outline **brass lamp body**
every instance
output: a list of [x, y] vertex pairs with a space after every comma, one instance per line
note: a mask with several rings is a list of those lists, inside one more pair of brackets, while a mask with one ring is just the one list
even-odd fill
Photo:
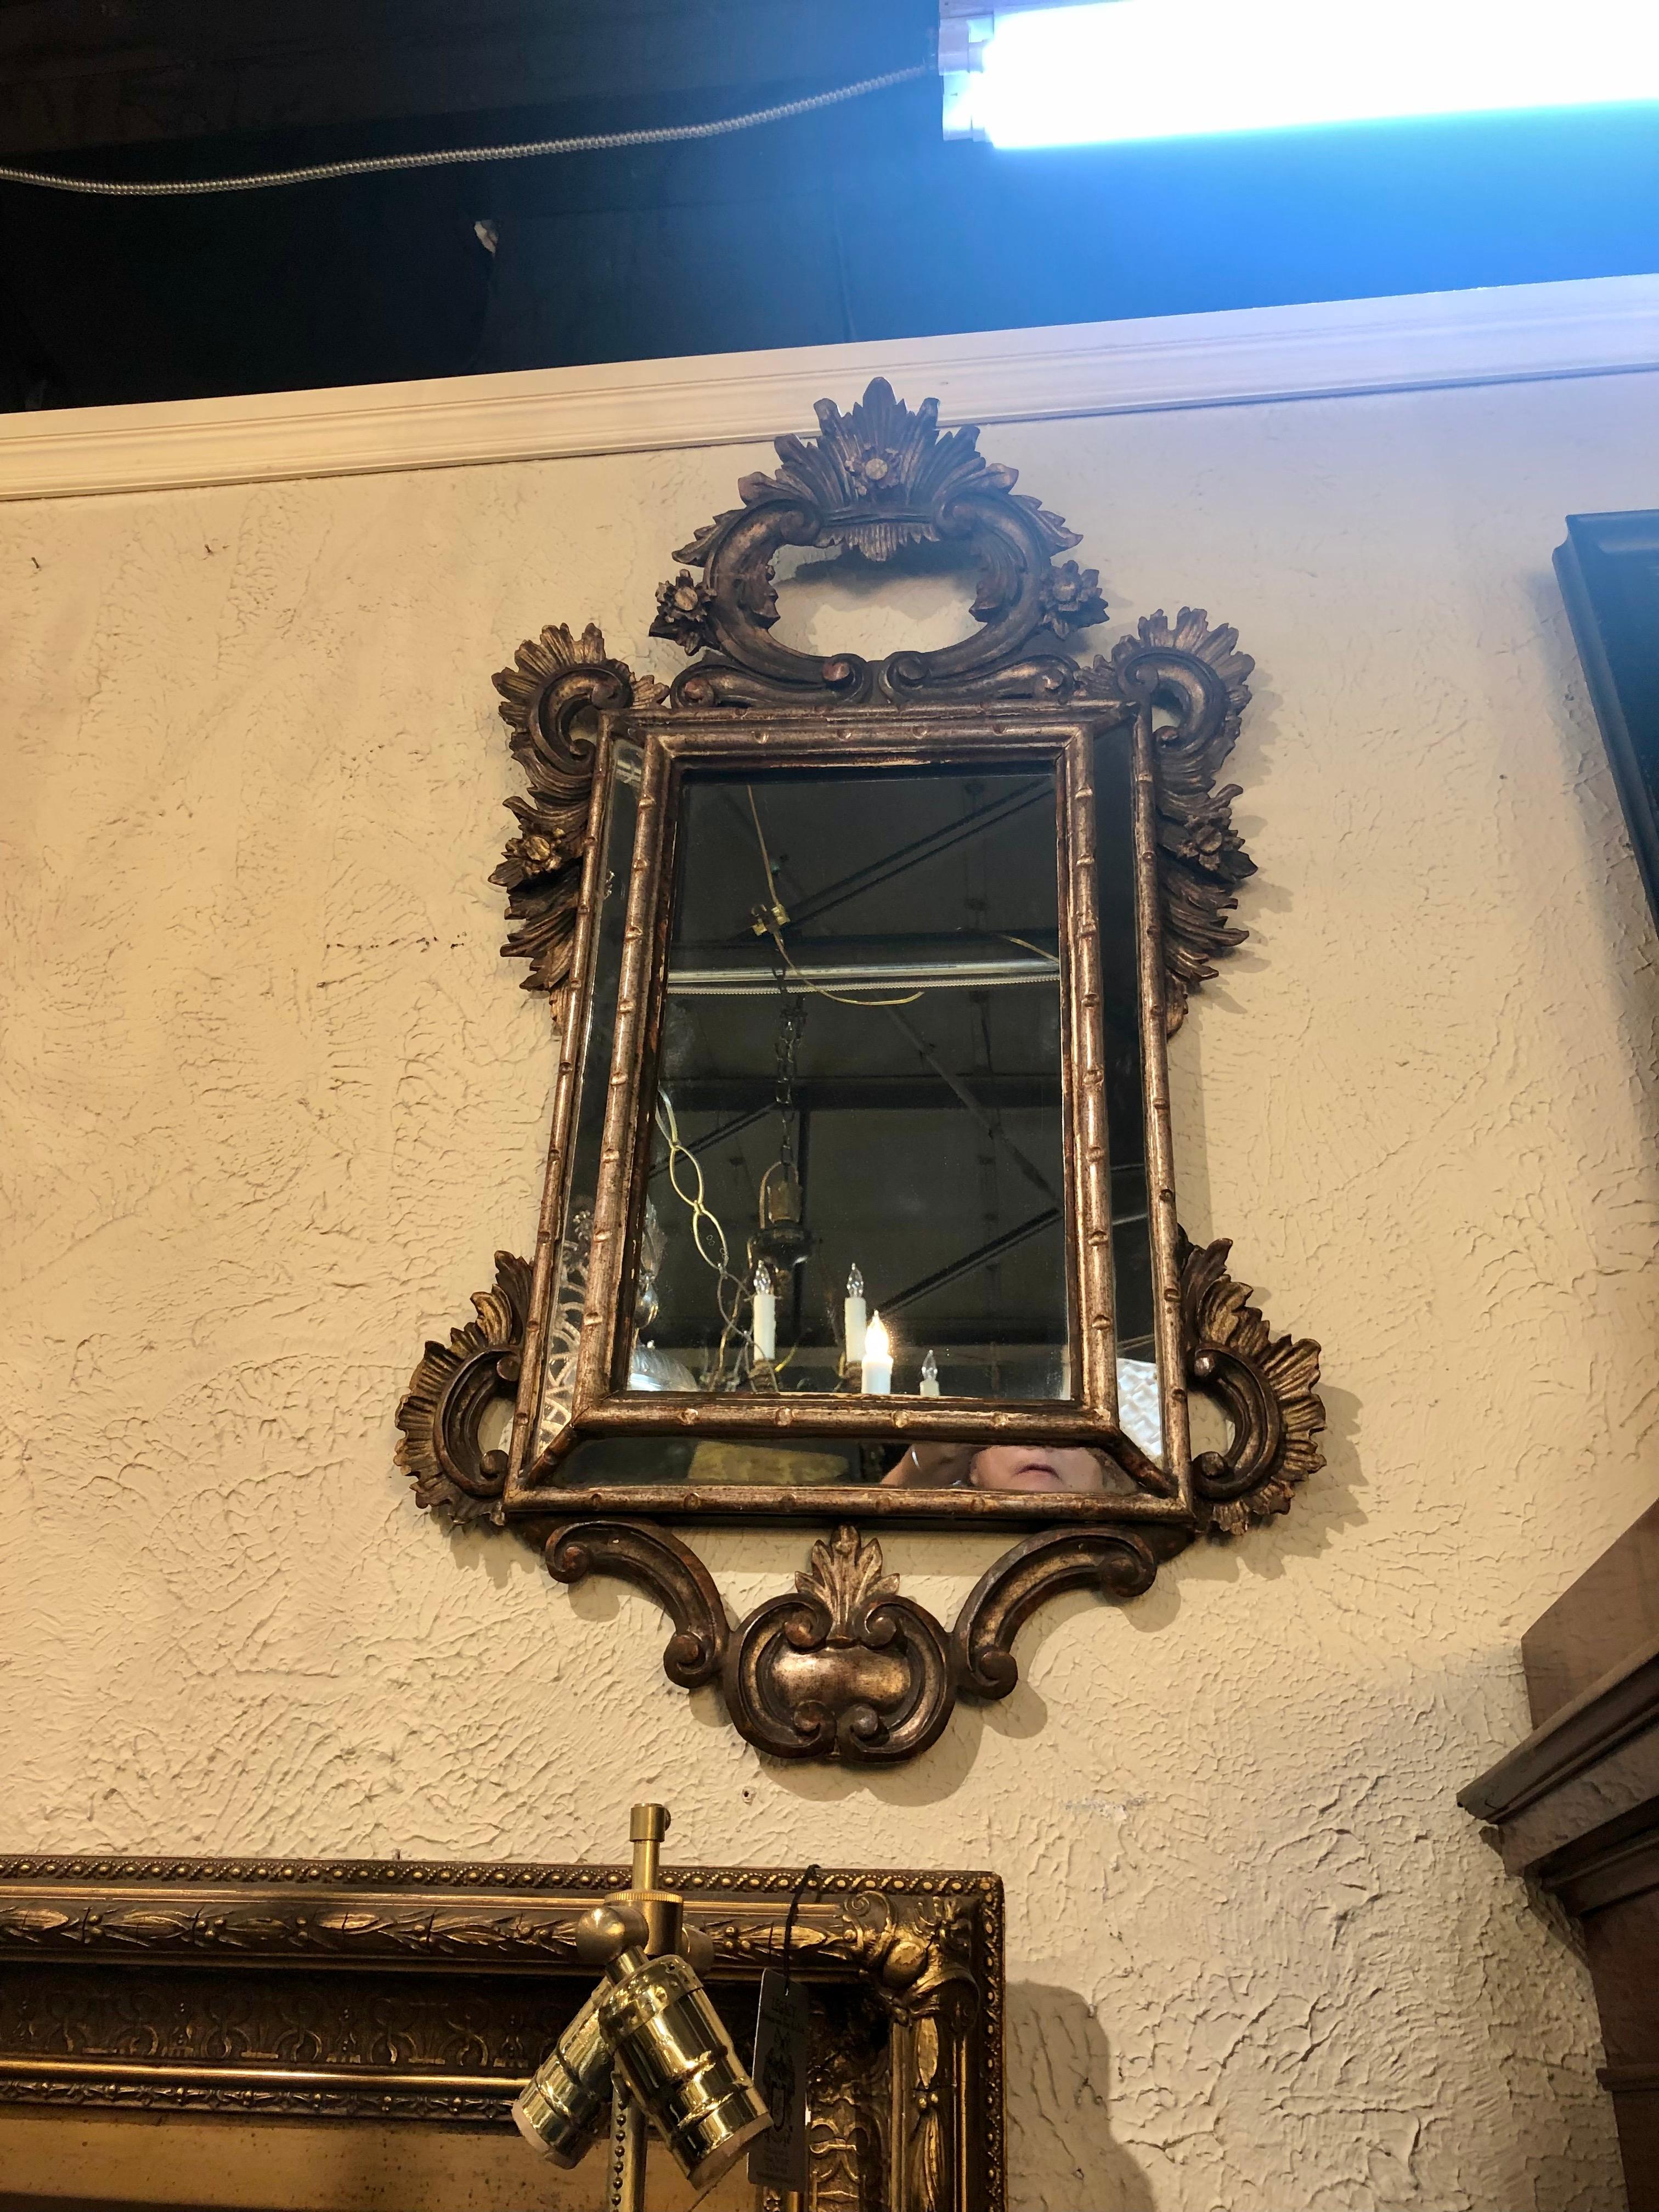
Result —
[[613, 2163], [611, 2203], [631, 2212], [643, 2212], [647, 2118], [694, 2187], [706, 2190], [770, 2124], [770, 2117], [702, 1985], [697, 1967], [712, 1959], [712, 1939], [684, 1923], [683, 1898], [658, 1887], [659, 1844], [670, 1822], [665, 1807], [635, 1806], [630, 1817], [632, 1884], [581, 1916], [574, 1938], [579, 1957], [605, 1970], [605, 1978], [514, 2103], [512, 2117], [528, 2142], [555, 2164], [574, 2166], [611, 2120]]

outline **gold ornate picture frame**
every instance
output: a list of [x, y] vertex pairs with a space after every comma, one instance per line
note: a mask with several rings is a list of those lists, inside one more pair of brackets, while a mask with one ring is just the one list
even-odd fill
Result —
[[[577, 1917], [628, 1877], [619, 1866], [348, 1861], [15, 1857], [0, 1861], [0, 2106], [422, 2124], [512, 2134], [511, 2101], [581, 2003], [592, 1981], [573, 1946]], [[799, 1896], [788, 1956], [810, 1994], [808, 2212], [1004, 2212], [1002, 1892], [994, 1875], [830, 1870], [803, 1897], [800, 1871], [714, 1867], [665, 1870], [715, 1945], [708, 1984], [744, 2050], [750, 2046], [760, 1973], [782, 1961], [790, 1900]]]

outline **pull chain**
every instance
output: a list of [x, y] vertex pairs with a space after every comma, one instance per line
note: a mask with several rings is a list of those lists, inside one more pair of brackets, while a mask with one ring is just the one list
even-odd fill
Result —
[[780, 976], [781, 1018], [775, 1048], [775, 1099], [781, 1121], [779, 1160], [787, 1181], [794, 1179], [793, 1136], [795, 1076], [799, 1041], [806, 1016], [805, 1000], [798, 995], [792, 999], [784, 990]]

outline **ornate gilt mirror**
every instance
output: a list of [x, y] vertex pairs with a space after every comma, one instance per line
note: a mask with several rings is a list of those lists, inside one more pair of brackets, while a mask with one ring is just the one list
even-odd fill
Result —
[[[547, 629], [496, 682], [531, 789], [501, 872], [532, 986], [553, 994], [561, 1050], [534, 1264], [502, 1258], [476, 1327], [428, 1351], [399, 1418], [422, 1503], [532, 1532], [565, 1580], [601, 1566], [647, 1582], [676, 1614], [675, 1679], [726, 1678], [728, 1703], [751, 1739], [781, 1753], [901, 1757], [932, 1739], [957, 1692], [1000, 1695], [1014, 1680], [1006, 1643], [1030, 1606], [1069, 1579], [1130, 1595], [1205, 1527], [1228, 1534], [1284, 1506], [1317, 1458], [1316, 1346], [1273, 1341], [1216, 1244], [1198, 1252], [1181, 1236], [1170, 1144], [1166, 1044], [1196, 988], [1243, 933], [1225, 919], [1251, 869], [1216, 775], [1236, 740], [1251, 663], [1200, 613], [1155, 617], [1085, 665], [1065, 641], [1106, 618], [1096, 572], [1060, 558], [1078, 538], [927, 403], [913, 413], [878, 380], [848, 416], [821, 402], [819, 437], [779, 441], [780, 471], [742, 480], [739, 506], [696, 532], [651, 627], [692, 658], [668, 690], [607, 657], [599, 630]], [[971, 574], [970, 635], [941, 650], [816, 656], [777, 636], [779, 566], [805, 550], [875, 570], [945, 561]], [[717, 1590], [669, 1523], [746, 1518], [841, 1524], [782, 1615], [732, 1638]], [[1027, 1529], [946, 1636], [896, 1590], [856, 1522]], [[775, 1661], [786, 1638], [796, 1652], [896, 1650], [887, 1705], [838, 1657], [830, 1731], [798, 1736]], [[1191, 1453], [1188, 1391], [1214, 1395], [1228, 1419], [1226, 1449]], [[484, 1449], [490, 1409], [516, 1384], [509, 1444]]]

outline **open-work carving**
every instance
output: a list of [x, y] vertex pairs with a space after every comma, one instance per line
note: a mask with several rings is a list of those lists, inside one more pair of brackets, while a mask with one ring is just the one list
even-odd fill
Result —
[[[960, 1697], [988, 1702], [1008, 1696], [1019, 1680], [1012, 1643], [1037, 1607], [1069, 1589], [1092, 1587], [1111, 1600], [1128, 1601], [1151, 1589], [1160, 1564], [1180, 1550], [1194, 1533], [1177, 1524], [1060, 1526], [1041, 1530], [1011, 1547], [975, 1584], [949, 1631], [886, 1573], [879, 1545], [848, 1523], [813, 1548], [793, 1592], [765, 1601], [734, 1627], [713, 1576], [686, 1543], [653, 1522], [591, 1517], [555, 1526], [531, 1523], [554, 1578], [572, 1585], [599, 1573], [624, 1579], [658, 1600], [674, 1624], [662, 1661], [668, 1678], [681, 1687], [719, 1686], [732, 1720], [747, 1741], [774, 1757], [896, 1765], [935, 1742]], [[1179, 1236], [1184, 1359], [1188, 1389], [1207, 1394], [1230, 1419], [1227, 1449], [1196, 1455], [1194, 1480], [1210, 1535], [1225, 1540], [1288, 1510], [1296, 1486], [1322, 1465], [1318, 1344], [1273, 1334], [1246, 1286], [1226, 1273], [1229, 1239], [1199, 1247]], [[489, 1508], [448, 1480], [446, 1464], [459, 1464], [499, 1487], [502, 1468], [481, 1463], [455, 1439], [441, 1461], [434, 1449], [489, 1393], [487, 1360], [513, 1362], [517, 1343], [477, 1342], [500, 1322], [502, 1282], [523, 1283], [528, 1263], [500, 1255], [496, 1292], [474, 1295], [485, 1324], [452, 1332], [453, 1352], [430, 1343], [398, 1418], [406, 1426], [398, 1463], [416, 1473], [417, 1502], [453, 1516]], [[416, 1470], [410, 1427], [434, 1445]]]
[[[701, 528], [675, 557], [702, 569], [701, 580], [684, 570], [661, 587], [653, 632], [703, 657], [673, 684], [675, 703], [693, 707], [770, 702], [860, 703], [874, 696], [910, 704], [1022, 697], [1064, 703], [1078, 684], [1078, 668], [1057, 641], [1105, 618], [1097, 572], [1053, 558], [1081, 540], [1036, 499], [1013, 492], [1017, 471], [983, 459], [972, 425], [941, 435], [933, 398], [913, 411], [878, 378], [846, 416], [829, 399], [818, 401], [819, 437], [778, 439], [779, 471], [742, 478], [739, 506]], [[848, 550], [880, 563], [916, 543], [959, 544], [972, 553], [978, 577], [970, 613], [980, 632], [939, 652], [898, 652], [874, 666], [851, 653], [822, 658], [785, 647], [769, 635], [778, 617], [774, 562], [784, 546]]]
[[[703, 526], [675, 556], [691, 565], [660, 587], [652, 633], [699, 657], [672, 684], [673, 704], [941, 704], [1024, 699], [1060, 706], [1076, 699], [1156, 716], [1159, 871], [1170, 1031], [1181, 1026], [1190, 995], [1248, 933], [1224, 921], [1253, 866], [1231, 817], [1240, 787], [1215, 781], [1237, 741], [1253, 665], [1231, 629], [1183, 607], [1172, 625], [1160, 611], [1086, 667], [1064, 649], [1065, 639], [1107, 619], [1097, 571], [1054, 557], [1081, 542], [1040, 500], [1014, 491], [1018, 472], [981, 456], [975, 426], [940, 434], [934, 399], [912, 410], [878, 378], [848, 412], [818, 401], [819, 437], [778, 439], [779, 471], [740, 480], [740, 505]], [[532, 963], [525, 988], [557, 993], [569, 969], [593, 764], [589, 711], [659, 702], [665, 687], [607, 656], [601, 631], [590, 623], [580, 633], [551, 624], [493, 679], [531, 793], [507, 801], [521, 824], [491, 880], [507, 889], [514, 929], [502, 951]], [[963, 544], [978, 563], [978, 586], [969, 613], [981, 629], [957, 645], [932, 653], [898, 652], [874, 666], [851, 653], [818, 657], [787, 647], [770, 635], [778, 617], [774, 562], [786, 545], [850, 551], [878, 563], [916, 543]]]
[[[582, 2001], [592, 1980], [573, 1943], [580, 1912], [627, 1878], [617, 1866], [8, 1857], [0, 1870], [0, 2102], [510, 2129], [510, 2101]], [[810, 2202], [843, 2212], [1004, 2212], [1002, 1890], [993, 1875], [830, 1870], [799, 1905], [787, 1942], [793, 1971], [809, 1990], [813, 2087]], [[711, 1989], [752, 2022], [754, 1982], [782, 1961], [797, 1869], [665, 1869], [714, 1944]]]

